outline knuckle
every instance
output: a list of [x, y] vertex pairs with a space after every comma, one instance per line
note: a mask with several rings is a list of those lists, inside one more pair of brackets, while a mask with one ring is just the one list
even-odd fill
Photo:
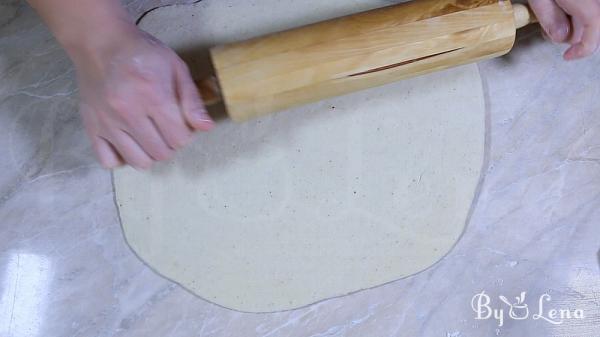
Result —
[[[136, 87], [139, 91], [145, 94], [152, 93], [156, 91], [160, 87], [161, 81], [161, 76], [158, 75], [152, 72], [148, 72], [139, 75], [139, 80]], [[153, 96], [149, 96], [152, 98]]]
[[119, 117], [126, 127], [132, 128], [136, 126], [137, 117], [132, 113], [126, 110], [123, 110], [118, 112]]
[[140, 116], [135, 111], [128, 108], [123, 108], [119, 109], [114, 109], [114, 114], [117, 120], [127, 127], [130, 128], [135, 128], [135, 127]]
[[145, 61], [147, 62], [130, 62], [123, 65], [122, 71], [133, 78], [139, 80], [148, 82], [154, 80], [155, 76], [153, 71], [149, 69], [153, 68], [148, 64], [152, 62]]
[[[121, 95], [115, 94], [117, 95], [109, 95], [107, 98], [107, 102], [109, 106], [112, 111], [112, 115], [116, 117], [119, 120], [123, 122], [127, 125], [130, 125], [134, 122], [135, 118], [134, 114], [131, 111], [131, 106], [128, 102], [128, 100]], [[110, 117], [108, 113], [103, 116], [103, 123], [110, 123]]]
[[126, 110], [127, 106], [127, 99], [120, 92], [110, 90], [106, 95], [106, 96], [105, 100], [109, 107], [116, 111], [119, 111]]

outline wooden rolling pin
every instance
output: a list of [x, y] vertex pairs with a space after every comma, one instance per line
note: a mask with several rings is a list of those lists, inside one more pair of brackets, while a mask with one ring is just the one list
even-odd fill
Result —
[[517, 29], [536, 21], [527, 5], [513, 4], [508, 0], [417, 0], [344, 17], [237, 43], [214, 47], [210, 50], [216, 76], [197, 83], [201, 94], [208, 106], [222, 100], [230, 117], [235, 121], [243, 121], [284, 109], [344, 94], [459, 65], [506, 54], [512, 49]]

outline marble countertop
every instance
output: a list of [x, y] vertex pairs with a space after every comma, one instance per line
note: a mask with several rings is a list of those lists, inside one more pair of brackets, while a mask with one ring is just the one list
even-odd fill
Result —
[[[543, 41], [534, 29], [519, 35], [517, 47], [509, 56], [480, 63], [490, 115], [490, 161], [481, 193], [465, 234], [453, 251], [434, 267], [415, 276], [372, 289], [292, 311], [269, 314], [238, 313], [206, 302], [155, 274], [137, 259], [125, 244], [118, 221], [110, 175], [96, 163], [77, 114], [77, 91], [71, 64], [34, 12], [20, 1], [6, 0], [0, 4], [0, 164], [0, 335], [10, 337], [33, 336], [353, 336], [431, 336], [454, 337], [479, 336], [560, 336], [599, 337], [600, 317], [600, 55], [582, 61], [567, 63], [561, 60], [562, 47]], [[170, 1], [127, 1], [134, 15]], [[499, 297], [504, 295], [510, 303], [516, 303], [522, 292], [530, 314], [524, 320], [524, 305], [514, 304], [512, 314]], [[479, 319], [471, 305], [480, 303], [481, 318], [487, 316], [486, 308], [495, 309], [499, 318]]]

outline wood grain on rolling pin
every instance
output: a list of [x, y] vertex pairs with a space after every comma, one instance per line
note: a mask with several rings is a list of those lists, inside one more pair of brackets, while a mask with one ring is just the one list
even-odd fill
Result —
[[211, 53], [229, 116], [236, 121], [242, 121], [268, 113], [327, 98], [470, 62], [507, 53], [513, 46], [515, 34], [515, 19], [510, 1], [494, 0], [420, 0], [370, 11], [242, 42], [213, 48]]

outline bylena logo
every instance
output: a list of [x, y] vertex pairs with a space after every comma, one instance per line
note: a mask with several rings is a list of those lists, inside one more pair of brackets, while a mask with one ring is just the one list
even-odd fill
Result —
[[569, 310], [571, 309], [549, 309], [548, 304], [552, 299], [550, 295], [546, 293], [541, 295], [538, 300], [536, 310], [531, 309], [526, 302], [526, 298], [527, 292], [521, 292], [519, 296], [516, 296], [514, 301], [511, 301], [506, 297], [502, 295], [498, 296], [499, 301], [493, 304], [491, 297], [483, 291], [473, 297], [471, 301], [471, 306], [476, 315], [475, 320], [482, 320], [495, 319], [498, 323], [499, 328], [503, 326], [506, 318], [505, 316], [508, 312], [508, 318], [518, 321], [530, 319], [533, 320], [542, 320], [554, 325], [562, 325], [566, 320], [575, 319], [585, 319], [584, 311], [581, 309]]

